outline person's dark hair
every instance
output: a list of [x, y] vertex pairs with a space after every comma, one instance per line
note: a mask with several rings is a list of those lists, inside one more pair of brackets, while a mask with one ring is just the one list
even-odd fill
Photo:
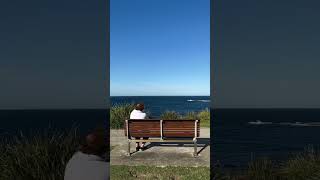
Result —
[[86, 136], [83, 144], [81, 145], [80, 150], [82, 152], [86, 154], [90, 154], [100, 156], [104, 155], [107, 151], [108, 150], [108, 146], [107, 141], [106, 134], [105, 130], [99, 129], [97, 129], [90, 133]]
[[135, 106], [136, 111], [137, 110], [141, 110], [140, 111], [144, 110], [144, 104], [142, 103], [137, 103]]

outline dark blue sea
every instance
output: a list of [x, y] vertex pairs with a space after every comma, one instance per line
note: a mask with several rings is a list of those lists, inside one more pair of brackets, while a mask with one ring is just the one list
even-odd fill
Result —
[[[266, 157], [277, 161], [286, 159], [294, 153], [303, 151], [307, 146], [312, 145], [316, 148], [320, 145], [320, 109], [215, 109], [211, 111], [212, 117], [211, 122], [213, 130], [211, 137], [213, 144], [213, 152], [210, 157], [215, 161], [226, 167], [245, 167], [250, 160]], [[202, 100], [209, 100], [209, 97], [201, 97], [112, 97], [112, 104], [123, 103], [145, 102], [146, 107], [153, 115], [158, 116], [163, 112], [167, 110], [173, 110], [183, 114], [189, 111], [198, 111], [210, 107], [210, 102]]]
[[[317, 148], [320, 144], [320, 109], [215, 109], [211, 111], [212, 117], [211, 122], [213, 133], [211, 137], [213, 144], [211, 147], [213, 151], [211, 157], [215, 162], [219, 161], [222, 166], [229, 167], [241, 167], [246, 166], [251, 159], [256, 158], [267, 157], [276, 160], [285, 159], [293, 153], [301, 151], [309, 145], [313, 145]], [[80, 131], [85, 133], [96, 127], [106, 126], [108, 118], [108, 111], [103, 109], [84, 109], [82, 110], [0, 110], [0, 135], [12, 135], [20, 132], [31, 133], [48, 129], [69, 129], [73, 126], [79, 127]], [[210, 107], [209, 96], [201, 96], [187, 97], [181, 96], [177, 97], [173, 96], [169, 97], [152, 97], [111, 97], [112, 104], [127, 103], [144, 102], [147, 109], [151, 113], [153, 117], [158, 117], [163, 112], [168, 110], [180, 112], [182, 114], [191, 111], [199, 111]]]
[[79, 109], [75, 110], [65, 109], [61, 110], [55, 109], [49, 110], [0, 110], [0, 136], [10, 136], [22, 133], [25, 135], [32, 135], [36, 133], [42, 133], [49, 130], [52, 131], [67, 131], [74, 127], [78, 128], [78, 133], [85, 134], [91, 131], [96, 128], [106, 127], [109, 112], [107, 110], [99, 109]]
[[111, 97], [111, 103], [112, 105], [125, 103], [135, 103], [142, 102], [145, 104], [145, 108], [147, 112], [151, 114], [152, 117], [160, 117], [161, 113], [165, 112], [166, 111], [175, 111], [181, 113], [179, 114], [184, 114], [191, 111], [200, 111], [210, 107], [210, 97], [208, 96], [118, 96], [116, 97]]
[[216, 109], [211, 111], [213, 116], [211, 120], [214, 134], [210, 135], [214, 142], [212, 158], [216, 161], [220, 161], [221, 164], [226, 167], [241, 167], [246, 166], [249, 160], [266, 157], [275, 160], [284, 160], [291, 156], [296, 152], [302, 152], [307, 146], [312, 145], [316, 148], [319, 148], [320, 142], [320, 109]]

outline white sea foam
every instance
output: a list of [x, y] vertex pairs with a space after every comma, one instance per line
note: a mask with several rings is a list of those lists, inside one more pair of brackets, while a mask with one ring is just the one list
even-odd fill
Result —
[[258, 120], [256, 121], [247, 122], [249, 123], [247, 124], [254, 125], [266, 125], [270, 124], [274, 125], [291, 126], [309, 127], [320, 127], [320, 122], [281, 122], [277, 123], [273, 122], [265, 122]]
[[300, 122], [297, 122], [293, 123], [286, 123], [287, 125], [292, 126], [301, 126], [312, 127], [316, 127], [316, 126], [320, 127], [320, 123], [318, 122], [312, 122], [304, 123]]
[[205, 102], [210, 102], [210, 100], [200, 100], [198, 101]]
[[210, 102], [210, 100], [196, 100], [190, 99], [186, 101], [191, 102], [196, 102], [194, 101], [203, 102]]
[[271, 122], [264, 122], [262, 121], [258, 120], [256, 121], [252, 121], [247, 123], [254, 125], [261, 125], [274, 124]]

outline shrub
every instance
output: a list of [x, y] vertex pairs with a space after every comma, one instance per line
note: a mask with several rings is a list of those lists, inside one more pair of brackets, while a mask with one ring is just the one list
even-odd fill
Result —
[[166, 111], [161, 115], [161, 119], [176, 120], [181, 118], [180, 114], [178, 112], [172, 111]]
[[[113, 129], [119, 129], [124, 128], [124, 123], [125, 119], [129, 119], [131, 111], [134, 109], [134, 104], [116, 104], [118, 105], [113, 105], [110, 110], [110, 128]], [[187, 113], [183, 116], [181, 116], [178, 112], [172, 111], [165, 111], [165, 112], [161, 114], [160, 118], [163, 119], [170, 119], [174, 120], [181, 119], [197, 119], [201, 120], [201, 126], [208, 127], [210, 127], [210, 111], [207, 109], [203, 110], [198, 113], [192, 111]], [[149, 117], [151, 113], [147, 110], [144, 111], [146, 111]]]
[[195, 112], [191, 111], [191, 112], [186, 113], [183, 118], [184, 119], [195, 119], [193, 120], [199, 119], [198, 114]]
[[200, 120], [201, 126], [210, 127], [210, 113], [209, 109], [206, 109], [204, 110], [200, 112], [199, 112], [198, 116]]
[[113, 129], [119, 129], [124, 128], [124, 122], [125, 120], [130, 118], [130, 114], [131, 112], [134, 108], [134, 104], [119, 104], [112, 106], [110, 112], [110, 128]]
[[205, 180], [210, 179], [210, 167], [194, 167], [174, 166], [170, 166], [162, 167], [143, 165], [134, 166], [118, 165], [111, 165], [110, 170], [111, 174], [109, 179], [115, 180], [113, 179], [120, 180], [135, 180], [133, 179], [140, 180]]
[[13, 138], [1, 139], [0, 146], [0, 179], [9, 179], [22, 180], [26, 179], [31, 180], [62, 180], [64, 176], [65, 165], [77, 149], [80, 143], [80, 138], [78, 134], [75, 128], [67, 133], [63, 132], [45, 133], [39, 133], [32, 137], [28, 138], [21, 134]]
[[[320, 180], [320, 155], [319, 151], [314, 150], [313, 146], [308, 146], [304, 152], [296, 154], [287, 160], [281, 162], [275, 163], [272, 161], [267, 159], [263, 159], [252, 161], [249, 164], [247, 171], [241, 175], [237, 174], [236, 175], [232, 175], [231, 179], [238, 180], [242, 179], [259, 180]], [[244, 178], [238, 178], [242, 176]]]
[[291, 180], [320, 179], [320, 157], [319, 153], [314, 150], [312, 146], [310, 146], [305, 149], [305, 151], [296, 155], [283, 164], [282, 170], [281, 171], [286, 178]]
[[275, 176], [274, 169], [274, 165], [272, 161], [267, 159], [258, 159], [260, 160], [256, 160], [249, 163], [248, 170], [248, 178], [254, 180], [275, 180], [278, 178]]
[[211, 175], [212, 175], [212, 179], [215, 180], [237, 180], [234, 178], [230, 176], [232, 175], [227, 174], [229, 173], [224, 172], [222, 167], [221, 166], [220, 162], [216, 162], [215, 164], [212, 164], [213, 168], [212, 166], [213, 171]]

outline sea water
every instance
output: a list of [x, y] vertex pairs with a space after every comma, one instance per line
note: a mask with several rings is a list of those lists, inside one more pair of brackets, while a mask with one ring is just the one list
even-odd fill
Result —
[[[302, 151], [309, 145], [313, 145], [316, 149], [320, 144], [320, 109], [214, 109], [210, 111], [212, 115], [211, 124], [212, 131], [211, 138], [213, 144], [211, 157], [213, 161], [218, 162], [227, 167], [241, 167], [246, 166], [251, 159], [266, 157], [275, 160], [280, 160], [288, 158], [293, 153]], [[98, 126], [106, 126], [108, 119], [108, 113], [107, 109], [79, 109], [77, 110], [0, 110], [0, 135], [13, 135], [22, 131], [26, 133], [31, 133], [49, 128], [58, 129], [68, 129], [75, 125], [84, 133]], [[191, 111], [199, 111], [210, 107], [209, 96], [189, 96], [153, 97], [147, 97], [111, 97], [111, 104], [127, 103], [144, 102], [147, 109], [155, 117], [168, 110], [178, 112], [182, 114]]]

